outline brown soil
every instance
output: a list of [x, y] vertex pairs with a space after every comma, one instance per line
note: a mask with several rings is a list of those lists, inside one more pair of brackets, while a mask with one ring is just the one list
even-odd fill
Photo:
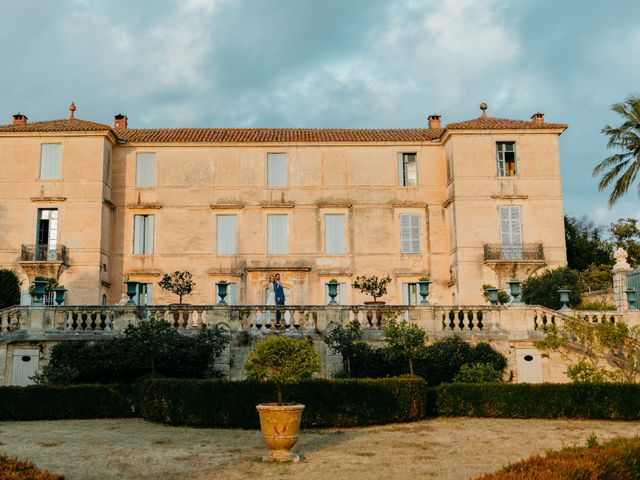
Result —
[[269, 464], [261, 461], [264, 448], [259, 431], [170, 427], [138, 420], [89, 420], [14, 422], [0, 422], [0, 452], [35, 462], [41, 468], [64, 474], [71, 480], [90, 479], [155, 479], [159, 480], [250, 479], [301, 479], [305, 480], [380, 479], [466, 479], [497, 470], [508, 463], [563, 446], [584, 445], [588, 436], [594, 432], [600, 441], [614, 436], [638, 436], [638, 422], [442, 418], [421, 422], [365, 428], [304, 431], [295, 450], [304, 457], [299, 464]]

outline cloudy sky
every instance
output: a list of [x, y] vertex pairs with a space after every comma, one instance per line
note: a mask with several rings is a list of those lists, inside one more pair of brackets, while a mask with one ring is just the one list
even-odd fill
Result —
[[599, 132], [604, 125], [618, 121], [610, 105], [640, 91], [640, 0], [501, 0], [158, 0], [150, 1], [112, 0], [0, 1], [0, 38], [3, 48], [0, 82], [0, 123], [8, 123], [15, 112], [27, 113], [31, 121], [67, 117], [70, 100], [77, 102], [77, 117], [110, 124], [114, 114], [121, 112], [129, 116], [129, 125], [136, 128], [192, 126], [221, 127], [334, 127], [349, 128], [422, 127], [430, 113], [442, 113], [445, 124], [479, 116], [478, 103], [487, 101], [490, 116], [527, 119], [536, 111], [544, 112], [548, 121], [569, 123], [570, 128], [560, 139], [566, 213], [577, 215], [587, 214], [604, 224], [622, 216], [640, 216], [640, 201], [634, 190], [610, 211], [591, 174], [592, 167], [607, 155], [605, 137]]

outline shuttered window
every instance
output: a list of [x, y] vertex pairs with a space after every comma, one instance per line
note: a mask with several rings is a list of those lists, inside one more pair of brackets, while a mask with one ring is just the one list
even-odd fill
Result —
[[236, 223], [236, 215], [217, 215], [217, 226], [216, 230], [217, 234], [217, 254], [236, 254], [236, 234], [237, 230]]
[[400, 186], [417, 186], [417, 174], [416, 153], [398, 153], [398, 177]]
[[418, 305], [417, 287], [417, 283], [402, 283], [403, 293], [403, 305]]
[[154, 225], [155, 215], [134, 215], [133, 254], [152, 254], [154, 247]]
[[420, 215], [416, 214], [400, 214], [400, 221], [401, 253], [420, 253]]
[[156, 155], [153, 153], [139, 153], [136, 157], [136, 186], [141, 187], [151, 187], [156, 185]]
[[325, 253], [330, 254], [345, 254], [345, 214], [327, 214], [325, 217]]
[[41, 151], [40, 166], [39, 179], [57, 179], [61, 178], [61, 144], [41, 144]]
[[287, 154], [283, 153], [268, 153], [268, 185], [270, 188], [277, 187], [287, 187]]
[[500, 234], [502, 249], [502, 255], [504, 259], [521, 259], [523, 255], [521, 228], [521, 213], [520, 206], [515, 205], [499, 206], [500, 228]]
[[268, 254], [284, 254], [288, 253], [288, 220], [287, 215], [268, 215], [268, 230], [267, 234], [268, 240]]

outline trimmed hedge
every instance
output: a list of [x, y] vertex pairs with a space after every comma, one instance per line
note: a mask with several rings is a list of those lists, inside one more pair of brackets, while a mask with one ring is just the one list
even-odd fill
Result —
[[626, 439], [615, 439], [600, 446], [577, 448], [569, 448], [554, 452], [547, 452], [545, 457], [537, 456], [508, 466], [498, 472], [478, 477], [478, 480], [554, 480], [577, 479], [609, 479], [613, 480], [634, 479], [640, 479], [640, 437]]
[[64, 476], [52, 473], [38, 469], [32, 462], [27, 462], [19, 460], [13, 457], [9, 457], [4, 455], [0, 455], [0, 479], [21, 480], [65, 480]]
[[601, 384], [571, 383], [569, 384], [444, 384], [435, 388], [436, 406], [437, 415], [444, 416], [497, 417], [506, 418], [570, 418], [593, 419], [640, 420], [640, 384]]
[[14, 386], [0, 387], [0, 420], [47, 420], [70, 419], [109, 418], [133, 417], [133, 406], [129, 393], [124, 387], [99, 385], [79, 385], [67, 386], [34, 385], [24, 387]]
[[[302, 418], [302, 427], [348, 427], [413, 421], [425, 418], [427, 413], [426, 396], [426, 383], [420, 378], [393, 378], [389, 379], [352, 379], [312, 380], [284, 386], [285, 399], [292, 399], [306, 406]], [[153, 379], [146, 382], [141, 409], [142, 418], [174, 425], [186, 425], [198, 427], [217, 427], [258, 428], [259, 422], [256, 404], [276, 401], [275, 385], [245, 381], [235, 382], [197, 380], [173, 380]]]

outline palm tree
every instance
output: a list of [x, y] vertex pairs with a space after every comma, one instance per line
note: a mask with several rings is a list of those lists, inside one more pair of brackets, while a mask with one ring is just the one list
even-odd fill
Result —
[[[621, 149], [622, 151], [606, 158], [593, 169], [593, 176], [602, 175], [598, 185], [600, 192], [613, 184], [613, 189], [609, 197], [609, 206], [613, 206], [619, 198], [623, 196], [634, 182], [636, 176], [640, 171], [640, 97], [630, 96], [624, 102], [613, 104], [612, 110], [622, 116], [625, 121], [616, 129], [607, 124], [601, 131], [609, 137], [607, 148]], [[638, 188], [640, 195], [640, 184]]]

